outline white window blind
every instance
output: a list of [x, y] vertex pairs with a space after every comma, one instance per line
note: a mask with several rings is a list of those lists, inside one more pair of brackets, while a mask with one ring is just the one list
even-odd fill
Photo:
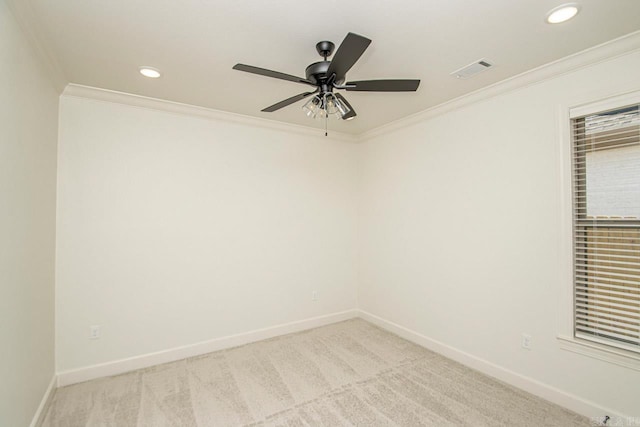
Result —
[[640, 112], [638, 103], [615, 109], [572, 118], [573, 161], [574, 249], [574, 333], [576, 337], [640, 353]]

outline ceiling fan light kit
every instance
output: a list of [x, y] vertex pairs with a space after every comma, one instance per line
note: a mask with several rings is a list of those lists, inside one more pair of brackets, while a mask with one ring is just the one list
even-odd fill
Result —
[[332, 116], [346, 120], [351, 120], [357, 115], [354, 109], [340, 93], [334, 92], [338, 90], [372, 92], [403, 92], [416, 91], [421, 80], [381, 80], [353, 81], [347, 82], [346, 74], [358, 60], [371, 43], [371, 39], [349, 32], [330, 61], [326, 59], [333, 54], [335, 44], [329, 41], [322, 41], [316, 44], [316, 50], [324, 60], [310, 64], [305, 70], [305, 78], [295, 76], [279, 72], [243, 64], [236, 64], [233, 69], [274, 78], [290, 81], [315, 87], [314, 91], [301, 93], [265, 108], [262, 112], [273, 112], [313, 95], [312, 99], [305, 103], [302, 108], [308, 117], [314, 118], [327, 119]]
[[315, 118], [326, 118], [332, 116], [338, 118], [344, 118], [351, 110], [346, 104], [336, 97], [333, 93], [328, 92], [321, 96], [316, 94], [313, 98], [303, 105], [302, 109], [306, 113], [308, 117]]

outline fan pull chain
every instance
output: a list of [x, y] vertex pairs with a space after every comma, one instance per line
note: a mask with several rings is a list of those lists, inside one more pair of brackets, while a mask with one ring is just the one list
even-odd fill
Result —
[[328, 135], [327, 126], [328, 128], [328, 114], [325, 114], [325, 137], [329, 136]]

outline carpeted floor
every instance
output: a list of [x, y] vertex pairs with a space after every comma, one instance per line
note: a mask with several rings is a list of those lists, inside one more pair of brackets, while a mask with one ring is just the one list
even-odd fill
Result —
[[44, 422], [44, 427], [107, 426], [121, 427], [132, 426], [226, 426], [249, 425], [289, 426], [391, 426], [432, 426], [455, 425], [486, 426], [589, 426], [588, 419], [479, 373], [409, 342], [360, 319], [348, 321], [120, 375], [69, 386], [57, 390]]

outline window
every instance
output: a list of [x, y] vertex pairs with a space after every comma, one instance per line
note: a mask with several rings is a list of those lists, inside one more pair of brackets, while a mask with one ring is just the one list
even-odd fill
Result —
[[625, 350], [640, 353], [640, 112], [638, 103], [585, 115], [574, 116], [571, 120], [572, 136], [573, 227], [574, 308], [573, 313], [574, 337]]

